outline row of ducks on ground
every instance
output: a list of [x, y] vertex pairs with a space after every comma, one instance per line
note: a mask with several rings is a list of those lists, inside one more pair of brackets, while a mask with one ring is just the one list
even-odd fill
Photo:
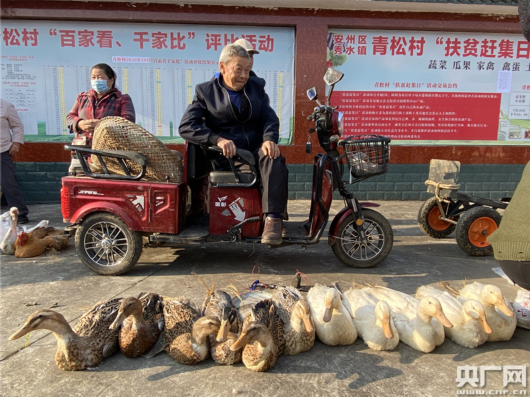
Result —
[[52, 227], [48, 227], [49, 220], [44, 220], [40, 222], [35, 226], [31, 228], [24, 228], [20, 231], [17, 225], [19, 212], [16, 207], [11, 207], [10, 211], [5, 213], [0, 216], [0, 250], [2, 254], [10, 255], [14, 255], [18, 258], [29, 258], [39, 256], [48, 251], [54, 252], [68, 247], [69, 243], [68, 237], [63, 232]]
[[40, 310], [32, 314], [21, 328], [11, 336], [10, 340], [17, 339], [34, 330], [45, 329], [52, 331], [59, 342], [55, 362], [62, 370], [81, 370], [99, 365], [107, 357], [119, 349], [128, 357], [142, 356], [150, 358], [163, 351], [182, 364], [196, 364], [210, 356], [219, 364], [234, 364], [242, 360], [247, 368], [256, 371], [266, 371], [274, 366], [280, 354], [295, 355], [311, 349], [317, 336], [325, 345], [351, 345], [359, 336], [373, 350], [393, 350], [400, 341], [421, 352], [428, 353], [444, 342], [445, 335], [462, 346], [474, 348], [486, 342], [510, 340], [515, 330], [516, 320], [510, 304], [505, 298], [498, 287], [475, 282], [466, 286], [457, 293], [457, 297], [429, 286], [421, 286], [414, 297], [389, 288], [356, 286], [343, 293], [336, 283], [331, 287], [319, 284], [311, 288], [305, 298], [295, 287], [278, 287], [268, 299], [245, 305], [244, 295], [232, 299], [228, 293], [210, 288], [200, 310], [186, 297], [171, 298], [152, 293], [142, 293], [139, 297], [119, 298], [99, 303], [81, 317], [72, 329], [63, 316], [53, 310]]

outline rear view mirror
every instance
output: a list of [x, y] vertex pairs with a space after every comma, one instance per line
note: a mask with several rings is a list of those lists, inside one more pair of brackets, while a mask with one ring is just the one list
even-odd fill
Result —
[[307, 90], [307, 95], [310, 100], [314, 100], [317, 99], [317, 88], [315, 87], [313, 87]]
[[330, 86], [331, 86], [337, 83], [343, 78], [344, 74], [335, 69], [331, 68], [328, 68], [324, 76], [324, 81]]

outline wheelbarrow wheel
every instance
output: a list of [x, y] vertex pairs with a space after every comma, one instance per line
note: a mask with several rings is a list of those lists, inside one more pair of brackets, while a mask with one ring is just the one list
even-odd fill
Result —
[[335, 242], [332, 246], [332, 249], [337, 258], [347, 266], [357, 268], [367, 268], [374, 267], [384, 260], [389, 254], [393, 245], [393, 232], [390, 224], [384, 216], [375, 211], [368, 209], [363, 209], [364, 225], [364, 229], [367, 239], [367, 244], [362, 244], [355, 227], [355, 222], [353, 214], [348, 215], [345, 220], [341, 223], [337, 231], [337, 238]]
[[500, 224], [502, 217], [496, 210], [489, 207], [477, 206], [466, 211], [460, 218], [456, 227], [456, 240], [461, 249], [468, 254], [472, 256], [483, 256], [491, 254], [493, 250], [490, 243], [487, 241], [487, 237], [493, 233], [497, 229]]
[[[436, 197], [432, 197], [425, 202], [420, 209], [418, 215], [418, 223], [421, 231], [428, 236], [439, 239], [447, 237], [455, 230], [456, 226], [455, 224], [439, 219], [442, 215], [438, 206], [438, 201]], [[442, 203], [442, 208], [446, 210], [448, 203]], [[452, 220], [458, 221], [458, 217], [450, 218]]]
[[131, 231], [128, 227], [118, 216], [107, 213], [96, 213], [86, 218], [86, 219], [76, 231], [75, 240], [76, 249], [79, 257], [85, 266], [96, 273], [103, 275], [119, 275], [127, 272], [136, 264], [140, 257], [142, 250], [142, 236], [137, 232]]

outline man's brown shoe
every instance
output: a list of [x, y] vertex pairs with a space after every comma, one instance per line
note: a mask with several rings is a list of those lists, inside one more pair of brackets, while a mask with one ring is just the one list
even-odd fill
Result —
[[280, 245], [282, 242], [282, 218], [274, 218], [266, 217], [265, 225], [261, 241], [263, 244]]

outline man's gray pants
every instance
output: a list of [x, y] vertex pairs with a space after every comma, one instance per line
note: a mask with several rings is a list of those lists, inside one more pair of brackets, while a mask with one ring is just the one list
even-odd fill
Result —
[[1, 153], [1, 166], [0, 171], [1, 177], [0, 182], [3, 193], [5, 195], [7, 203], [9, 207], [16, 207], [19, 211], [19, 217], [27, 216], [29, 212], [28, 208], [25, 203], [17, 182], [16, 177], [15, 166], [11, 156], [10, 156], [8, 151]]

